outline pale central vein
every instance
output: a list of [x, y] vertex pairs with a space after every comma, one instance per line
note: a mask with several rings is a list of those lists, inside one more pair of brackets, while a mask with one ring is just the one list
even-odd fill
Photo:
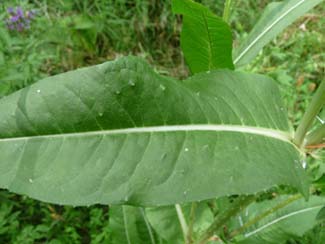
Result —
[[196, 125], [166, 125], [160, 126], [138, 127], [118, 129], [106, 130], [91, 131], [87, 132], [65, 133], [59, 134], [39, 135], [22, 137], [18, 137], [6, 138], [0, 139], [0, 142], [20, 140], [55, 138], [85, 136], [108, 135], [127, 134], [165, 132], [193, 132], [197, 131], [206, 132], [235, 132], [259, 135], [267, 137], [273, 138], [284, 141], [289, 142], [291, 141], [292, 137], [288, 132], [278, 130], [259, 127], [254, 127], [238, 125], [224, 125], [202, 124]]

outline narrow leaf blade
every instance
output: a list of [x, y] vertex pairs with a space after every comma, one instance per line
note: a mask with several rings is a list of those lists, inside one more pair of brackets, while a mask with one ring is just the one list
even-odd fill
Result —
[[262, 48], [274, 38], [282, 31], [293, 22], [318, 4], [324, 0], [287, 0], [280, 2], [273, 2], [268, 5], [262, 15], [260, 19], [246, 38], [239, 47], [234, 53], [234, 64], [238, 67], [247, 64], [259, 53]]

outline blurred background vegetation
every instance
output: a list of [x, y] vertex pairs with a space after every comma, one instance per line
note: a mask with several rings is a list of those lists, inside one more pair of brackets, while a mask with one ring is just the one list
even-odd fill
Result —
[[[181, 27], [181, 17], [172, 15], [170, 0], [45, 0], [1, 0], [0, 5], [0, 98], [35, 82], [41, 78], [81, 67], [97, 64], [125, 55], [131, 54], [143, 57], [156, 68], [157, 72], [182, 79], [189, 75], [179, 45], [179, 35]], [[267, 74], [273, 77], [280, 86], [282, 94], [288, 109], [290, 121], [296, 126], [313, 92], [324, 77], [325, 63], [325, 4], [322, 4], [296, 22], [264, 49], [262, 53], [244, 70], [252, 72]], [[43, 203], [0, 190], [0, 243], [109, 243], [111, 233], [108, 224], [109, 206], [66, 207]], [[244, 38], [255, 23], [266, 5], [272, 1], [262, 0], [236, 0], [231, 19], [235, 46]], [[5, 20], [11, 17], [7, 7], [21, 7], [25, 12], [35, 10], [35, 15], [30, 24], [30, 28], [21, 31], [9, 30]], [[288, 243], [325, 243], [325, 230], [319, 231], [320, 226], [298, 240], [293, 240]], [[217, 14], [221, 16], [224, 0], [200, 0]], [[315, 164], [313, 168], [322, 167], [325, 174], [324, 165]]]

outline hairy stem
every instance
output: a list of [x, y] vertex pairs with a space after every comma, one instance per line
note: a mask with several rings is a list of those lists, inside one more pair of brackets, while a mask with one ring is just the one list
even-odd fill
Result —
[[312, 100], [305, 113], [296, 131], [294, 138], [294, 143], [299, 147], [300, 147], [304, 144], [304, 140], [305, 136], [307, 133], [315, 118], [325, 103], [325, 79], [320, 85], [312, 99]]
[[182, 230], [185, 243], [187, 242], [187, 238], [188, 228], [185, 217], [184, 216], [181, 206], [178, 204], [175, 205], [175, 206], [177, 214], [181, 227]]
[[325, 141], [325, 124], [324, 124], [320, 126], [320, 127], [308, 134], [307, 133], [306, 142], [307, 147], [310, 146], [319, 144]]
[[232, 0], [225, 0], [225, 2], [223, 14], [223, 19], [227, 24], [229, 21], [231, 10], [231, 8]]
[[199, 239], [198, 244], [203, 244], [207, 243], [214, 233], [220, 230], [223, 226], [231, 217], [235, 216], [238, 212], [242, 211], [245, 207], [255, 200], [255, 196], [239, 196], [232, 204], [230, 208], [216, 216], [215, 220], [214, 221], [209, 227], [202, 235]]
[[254, 218], [245, 223], [245, 224], [236, 230], [235, 230], [230, 234], [230, 238], [232, 238], [241, 233], [246, 229], [251, 226], [255, 224], [262, 219], [271, 214], [295, 201], [301, 198], [303, 196], [299, 194], [298, 194], [290, 197], [284, 201], [280, 203], [272, 208], [268, 210], [267, 210]]
[[193, 242], [193, 228], [195, 220], [196, 211], [197, 207], [197, 203], [195, 202], [193, 202], [191, 206], [190, 216], [188, 229], [187, 236], [187, 244], [192, 244]]

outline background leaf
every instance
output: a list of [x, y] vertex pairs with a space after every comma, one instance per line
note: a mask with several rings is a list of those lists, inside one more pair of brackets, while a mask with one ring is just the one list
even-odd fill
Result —
[[123, 243], [128, 244], [156, 244], [154, 233], [145, 216], [142, 208], [127, 206], [113, 206], [110, 211], [110, 216], [109, 227], [112, 237], [110, 243], [113, 244], [119, 244]]
[[276, 185], [290, 185], [307, 194], [308, 183], [300, 161], [300, 152], [290, 141], [290, 130], [279, 92], [273, 81], [267, 77], [223, 70], [198, 74], [182, 82], [158, 75], [141, 59], [129, 57], [47, 78], [0, 100], [0, 186], [14, 192], [24, 194], [37, 199], [61, 204], [88, 205], [96, 203], [111, 204], [126, 203], [136, 205], [155, 206], [203, 200], [219, 196], [256, 193]]
[[[176, 206], [163, 206], [165, 207], [150, 208], [146, 208], [145, 212], [149, 222], [157, 234], [169, 243], [174, 243], [172, 244], [180, 243], [178, 244], [184, 243], [184, 239], [182, 231], [175, 207]], [[193, 229], [196, 234], [201, 232], [209, 227], [213, 220], [213, 215], [211, 211], [208, 207], [206, 203], [198, 203], [195, 213], [195, 221]], [[187, 204], [182, 205], [182, 210], [188, 224], [191, 209], [191, 205]]]
[[[269, 215], [250, 228], [246, 231], [242, 240], [237, 242], [241, 244], [247, 243], [251, 244], [258, 243], [272, 243], [277, 244], [284, 243], [291, 238], [302, 236], [306, 232], [312, 229], [315, 225], [319, 223], [316, 218], [319, 212], [325, 205], [325, 197], [311, 196], [308, 202], [303, 199], [299, 199]], [[263, 212], [286, 200], [290, 196], [282, 196], [273, 200], [271, 200], [252, 204], [246, 209], [244, 214], [239, 217], [243, 223], [253, 218]]]
[[232, 36], [230, 28], [221, 18], [215, 15], [207, 8], [191, 0], [173, 0], [173, 12], [177, 14], [182, 14], [183, 18], [183, 25], [181, 35], [181, 45], [186, 61], [189, 66], [192, 73], [195, 73], [222, 68], [234, 69], [234, 66], [232, 62]]
[[273, 2], [268, 5], [264, 11], [261, 17], [253, 29], [241, 44], [234, 52], [234, 64], [239, 67], [248, 63], [259, 53], [262, 48], [274, 38], [284, 29], [288, 26], [298, 18], [307, 12], [315, 6], [324, 0], [287, 0], [280, 2]]

